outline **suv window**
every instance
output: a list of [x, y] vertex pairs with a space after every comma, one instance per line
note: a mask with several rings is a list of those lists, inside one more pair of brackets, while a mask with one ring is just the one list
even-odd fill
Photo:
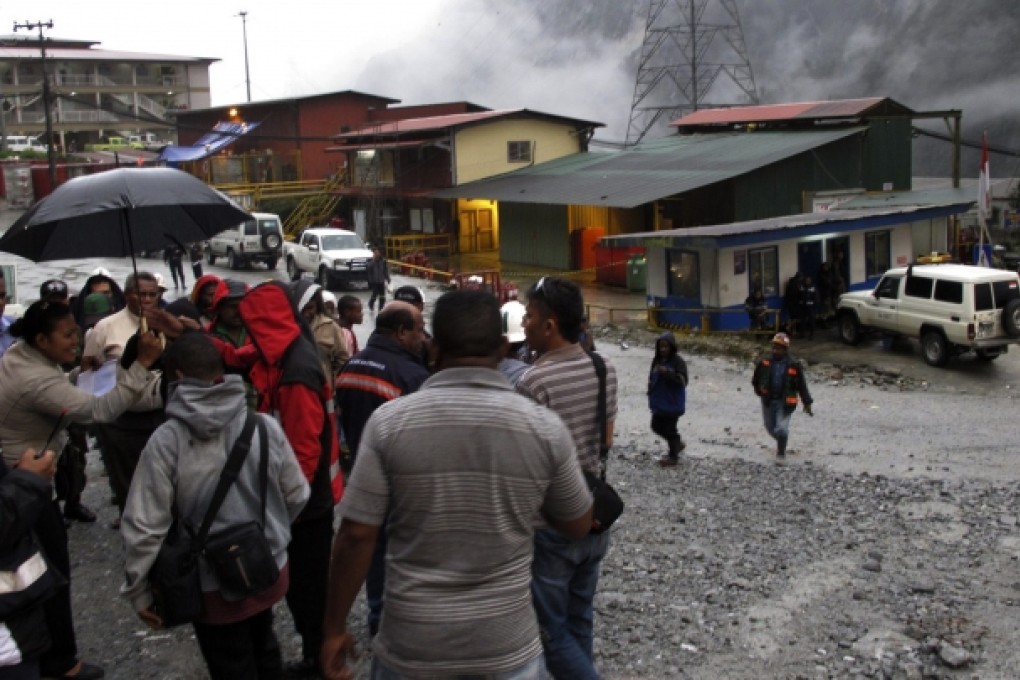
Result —
[[249, 220], [244, 223], [243, 228], [243, 232], [245, 236], [257, 236], [259, 233], [257, 220]]
[[963, 303], [963, 283], [959, 281], [936, 280], [934, 294], [934, 299], [939, 301], [958, 304]]
[[995, 307], [1002, 310], [1011, 300], [1020, 299], [1020, 284], [1014, 280], [1003, 280], [1001, 281], [996, 281], [991, 284], [994, 293]]
[[992, 288], [990, 283], [974, 283], [974, 305], [975, 311], [988, 311], [994, 309], [994, 302], [992, 294]]
[[875, 291], [876, 297], [896, 299], [898, 297], [898, 293], [900, 281], [900, 277], [886, 276], [881, 280]]
[[919, 276], [909, 276], [906, 283], [905, 290], [905, 295], [907, 296], [927, 299], [931, 297], [933, 286], [933, 279]]
[[263, 219], [258, 221], [258, 230], [262, 233], [276, 233], [278, 226], [278, 222], [274, 219]]

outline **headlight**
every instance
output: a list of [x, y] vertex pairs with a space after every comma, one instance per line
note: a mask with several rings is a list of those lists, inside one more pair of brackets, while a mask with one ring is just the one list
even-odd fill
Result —
[[347, 267], [347, 262], [342, 259], [335, 259], [334, 262], [334, 269], [339, 269]]

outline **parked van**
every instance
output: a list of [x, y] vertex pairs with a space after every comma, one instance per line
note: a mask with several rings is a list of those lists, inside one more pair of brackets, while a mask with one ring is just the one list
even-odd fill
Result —
[[5, 136], [5, 146], [7, 150], [20, 153], [20, 152], [31, 151], [44, 154], [48, 152], [48, 147], [40, 142], [38, 138], [21, 135]]

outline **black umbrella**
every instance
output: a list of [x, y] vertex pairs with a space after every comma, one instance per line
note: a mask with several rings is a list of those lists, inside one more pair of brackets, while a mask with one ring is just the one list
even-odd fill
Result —
[[205, 240], [229, 227], [251, 219], [249, 214], [234, 204], [228, 197], [185, 172], [170, 168], [121, 168], [69, 180], [36, 204], [14, 223], [0, 241], [0, 250], [36, 261], [98, 257], [132, 257], [139, 252], [161, 250], [170, 238], [184, 243]]

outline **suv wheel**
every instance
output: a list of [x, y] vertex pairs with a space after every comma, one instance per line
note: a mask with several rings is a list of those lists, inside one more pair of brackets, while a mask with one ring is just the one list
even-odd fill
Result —
[[281, 247], [282, 241], [280, 234], [272, 232], [263, 234], [262, 241], [263, 248], [266, 250], [276, 250]]
[[944, 366], [948, 363], [949, 357], [949, 346], [944, 336], [940, 332], [931, 330], [924, 332], [921, 338], [921, 347], [924, 360], [930, 365], [938, 367]]
[[318, 283], [324, 291], [329, 291], [329, 270], [324, 266], [319, 269]]
[[838, 319], [838, 330], [840, 338], [845, 344], [851, 345], [855, 345], [859, 343], [861, 339], [861, 329], [859, 321], [854, 313], [847, 312], [840, 315]]
[[1012, 337], [1020, 337], [1020, 299], [1015, 299], [1007, 303], [1002, 313], [1002, 325], [1007, 334]]
[[206, 258], [209, 265], [215, 265], [216, 257], [211, 248], [206, 248]]
[[296, 264], [293, 258], [288, 258], [286, 264], [288, 275], [291, 281], [298, 281], [301, 277], [301, 273]]

